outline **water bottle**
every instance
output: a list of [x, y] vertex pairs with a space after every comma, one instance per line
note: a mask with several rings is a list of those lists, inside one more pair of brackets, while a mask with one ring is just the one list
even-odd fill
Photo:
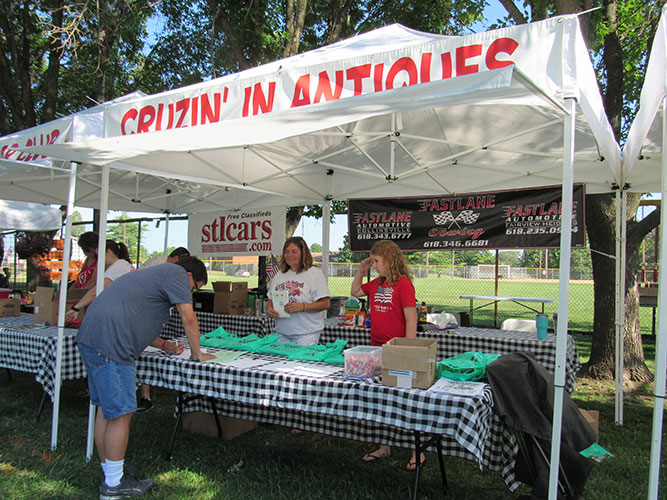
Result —
[[418, 311], [418, 322], [423, 323], [427, 322], [427, 319], [428, 309], [425, 302], [422, 301]]
[[545, 314], [537, 314], [536, 319], [537, 335], [538, 339], [543, 340], [547, 338], [548, 316]]
[[339, 309], [338, 318], [338, 326], [343, 326], [345, 322], [345, 303], [341, 302]]

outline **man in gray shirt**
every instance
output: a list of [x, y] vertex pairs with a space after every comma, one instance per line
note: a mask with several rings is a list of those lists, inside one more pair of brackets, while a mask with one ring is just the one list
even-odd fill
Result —
[[157, 338], [163, 324], [169, 317], [169, 310], [172, 305], [179, 311], [190, 346], [192, 362], [208, 359], [213, 355], [201, 354], [198, 321], [192, 306], [192, 292], [207, 284], [207, 272], [203, 263], [195, 257], [184, 256], [176, 264], [168, 263], [128, 273], [115, 280], [96, 298], [88, 309], [75, 340], [87, 371], [91, 402], [103, 410], [97, 412], [94, 435], [105, 478], [100, 487], [100, 500], [109, 500], [140, 495], [150, 490], [153, 484], [153, 480], [138, 480], [123, 472], [124, 458], [129, 437], [130, 421], [136, 409], [135, 381], [136, 377], [135, 361], [145, 348]]

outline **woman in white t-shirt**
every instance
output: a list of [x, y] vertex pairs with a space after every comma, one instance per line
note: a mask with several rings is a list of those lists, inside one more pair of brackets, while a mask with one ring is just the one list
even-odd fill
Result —
[[[129, 252], [125, 244], [108, 239], [106, 245], [104, 283], [105, 288], [112, 282], [121, 276], [135, 269], [130, 260]], [[96, 298], [96, 283], [88, 291], [66, 314], [65, 323], [76, 319], [79, 311], [89, 305]]]
[[324, 318], [322, 312], [328, 309], [330, 305], [330, 294], [326, 278], [319, 268], [313, 267], [313, 259], [304, 239], [300, 237], [291, 237], [286, 240], [278, 266], [280, 270], [273, 278], [268, 287], [267, 316], [276, 319], [276, 327], [275, 331], [283, 336], [279, 341], [286, 342], [293, 342], [303, 345], [317, 344], [324, 327]]

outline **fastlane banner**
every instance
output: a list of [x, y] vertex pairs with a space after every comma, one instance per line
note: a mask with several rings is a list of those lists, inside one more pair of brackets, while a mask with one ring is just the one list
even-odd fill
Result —
[[201, 258], [218, 257], [274, 255], [281, 255], [285, 237], [286, 207], [281, 206], [254, 210], [222, 212], [213, 212], [192, 214], [188, 218], [188, 247], [191, 254]]
[[[350, 250], [355, 251], [368, 251], [376, 240], [387, 239], [395, 241], [403, 251], [487, 249], [547, 248], [559, 248], [560, 242], [562, 201], [560, 185], [551, 187], [493, 192], [475, 193], [441, 197], [432, 196], [377, 199], [351, 199], [348, 203], [348, 223], [350, 239]], [[583, 184], [576, 184], [573, 193], [572, 247], [583, 247], [585, 243], [584, 208], [585, 189]]]

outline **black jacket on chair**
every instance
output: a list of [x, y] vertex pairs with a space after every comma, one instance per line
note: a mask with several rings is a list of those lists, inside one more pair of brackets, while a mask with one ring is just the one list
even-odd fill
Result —
[[[549, 469], [548, 461], [550, 457], [554, 392], [553, 376], [528, 352], [515, 352], [501, 357], [486, 367], [486, 373], [494, 394], [494, 411], [508, 428], [516, 430], [519, 438], [525, 440], [526, 446], [519, 451], [515, 468], [515, 474], [518, 480], [533, 487], [531, 499], [546, 499], [548, 495]], [[578, 453], [595, 442], [596, 438], [595, 433], [568, 394], [563, 392], [563, 411], [560, 461], [562, 469], [561, 479], [565, 476], [572, 490], [564, 496], [559, 492], [559, 498], [576, 499], [582, 494], [588, 475], [592, 469], [594, 462]]]

